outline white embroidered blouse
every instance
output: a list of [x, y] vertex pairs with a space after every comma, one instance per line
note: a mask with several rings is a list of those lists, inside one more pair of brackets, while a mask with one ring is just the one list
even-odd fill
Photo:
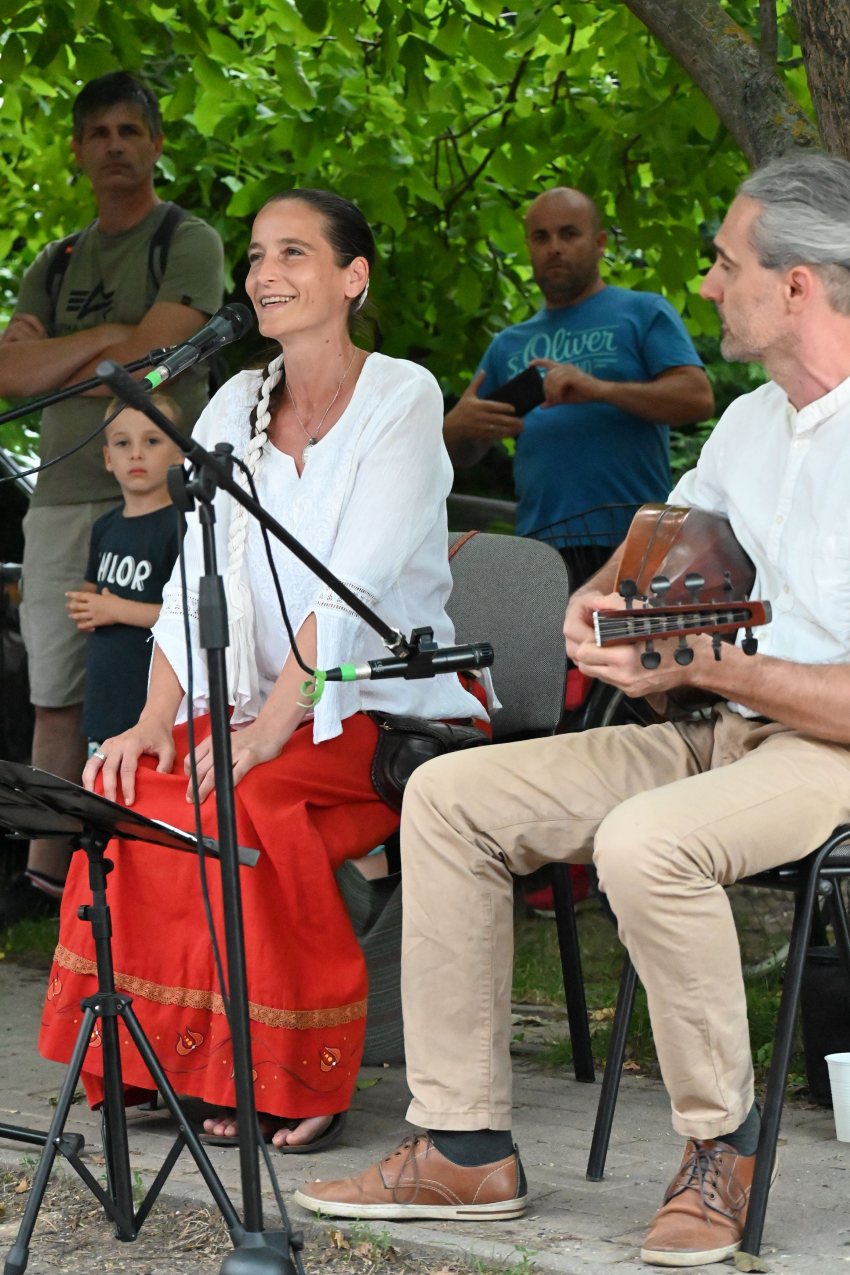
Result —
[[[443, 398], [433, 375], [415, 364], [373, 353], [366, 360], [349, 404], [335, 426], [312, 449], [300, 478], [293, 459], [267, 441], [256, 481], [259, 500], [270, 513], [390, 625], [408, 635], [414, 627], [430, 625], [440, 646], [454, 644], [454, 628], [444, 608], [453, 584], [447, 558], [446, 497], [452, 485], [452, 468], [442, 440]], [[235, 634], [231, 607], [231, 644], [227, 652], [234, 727], [254, 719], [268, 696], [290, 651], [258, 523], [251, 518], [240, 574], [253, 602], [253, 621], [243, 634]], [[363, 708], [434, 718], [487, 718], [483, 708], [452, 674], [426, 680], [328, 683], [314, 711], [314, 739], [317, 743], [341, 734], [342, 721]], [[387, 657], [380, 638], [273, 537], [272, 550], [293, 629], [297, 632], [311, 611], [316, 614], [319, 669]], [[218, 441], [229, 442], [241, 458], [248, 442], [250, 413], [257, 401], [264, 373], [243, 371], [217, 392], [195, 425], [194, 437], [210, 451]], [[198, 644], [197, 606], [202, 550], [198, 514], [189, 514], [185, 550], [193, 660], [195, 715], [209, 710], [206, 659]], [[187, 667], [178, 561], [164, 594], [161, 614], [152, 634], [186, 690]], [[217, 549], [221, 574], [226, 574], [232, 500], [220, 491], [215, 500]], [[177, 721], [186, 720], [185, 695]]]

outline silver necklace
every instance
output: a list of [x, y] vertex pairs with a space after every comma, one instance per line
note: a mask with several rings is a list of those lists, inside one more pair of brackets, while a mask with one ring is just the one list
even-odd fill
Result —
[[356, 347], [352, 354], [350, 362], [339, 383], [336, 393], [323, 414], [315, 432], [312, 436], [305, 426], [298, 412], [291, 389], [288, 384], [288, 379], [284, 382], [297, 419], [303, 431], [307, 437], [308, 441], [302, 452], [302, 464], [306, 465], [311, 449], [315, 446], [327, 415], [337, 400], [344, 381], [352, 365], [356, 352]]

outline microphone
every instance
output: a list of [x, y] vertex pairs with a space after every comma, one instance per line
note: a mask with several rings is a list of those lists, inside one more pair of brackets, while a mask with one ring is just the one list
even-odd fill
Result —
[[325, 681], [381, 680], [387, 678], [403, 678], [407, 680], [430, 678], [438, 675], [483, 668], [491, 666], [494, 660], [494, 650], [491, 643], [487, 642], [440, 648], [433, 641], [432, 630], [413, 630], [414, 650], [407, 656], [375, 660], [359, 665], [345, 665], [326, 671]]
[[232, 303], [223, 307], [197, 332], [187, 341], [173, 348], [157, 366], [143, 378], [142, 383], [153, 389], [214, 353], [223, 346], [241, 338], [253, 326], [254, 317], [247, 307], [239, 303]]

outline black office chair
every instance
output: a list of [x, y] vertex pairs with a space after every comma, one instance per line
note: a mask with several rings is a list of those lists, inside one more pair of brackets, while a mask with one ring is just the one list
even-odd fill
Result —
[[[754, 1176], [741, 1250], [756, 1257], [760, 1250], [796, 1024], [806, 952], [811, 940], [816, 946], [825, 942], [824, 924], [818, 902], [823, 895], [845, 975], [850, 981], [850, 928], [840, 892], [840, 879], [850, 876], [850, 825], [842, 825], [819, 847], [804, 859], [745, 879], [740, 884], [792, 891], [795, 895], [794, 917], [766, 1090]], [[636, 993], [637, 973], [626, 953], [587, 1169], [588, 1180], [598, 1182], [603, 1176]]]

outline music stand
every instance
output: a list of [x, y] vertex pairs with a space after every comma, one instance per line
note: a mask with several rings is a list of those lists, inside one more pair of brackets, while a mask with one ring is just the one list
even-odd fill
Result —
[[[57, 1152], [65, 1157], [114, 1222], [118, 1240], [134, 1241], [184, 1147], [188, 1148], [225, 1221], [235, 1246], [244, 1239], [244, 1227], [194, 1130], [182, 1112], [177, 1097], [132, 1008], [132, 997], [115, 990], [110, 913], [106, 898], [107, 876], [114, 864], [104, 856], [107, 843], [114, 838], [146, 841], [179, 851], [198, 854], [195, 836], [144, 816], [46, 772], [25, 765], [0, 761], [0, 824], [21, 838], [70, 836], [76, 849], [83, 849], [88, 859], [92, 904], [79, 907], [80, 918], [90, 923], [94, 940], [98, 991], [80, 1002], [84, 1015], [48, 1133], [0, 1124], [0, 1137], [43, 1147], [17, 1237], [5, 1263], [5, 1275], [21, 1275], [26, 1269], [31, 1238]], [[178, 1126], [178, 1135], [138, 1210], [134, 1203], [117, 1020], [121, 1019]], [[105, 1191], [78, 1157], [85, 1144], [82, 1136], [64, 1132], [94, 1027], [100, 1018], [104, 1088], [103, 1113], [107, 1186]], [[288, 1254], [290, 1244], [300, 1238], [287, 1232], [266, 1232], [267, 1241]], [[252, 868], [259, 859], [259, 851], [238, 846], [238, 863]], [[218, 842], [205, 836], [204, 852], [218, 859]]]

